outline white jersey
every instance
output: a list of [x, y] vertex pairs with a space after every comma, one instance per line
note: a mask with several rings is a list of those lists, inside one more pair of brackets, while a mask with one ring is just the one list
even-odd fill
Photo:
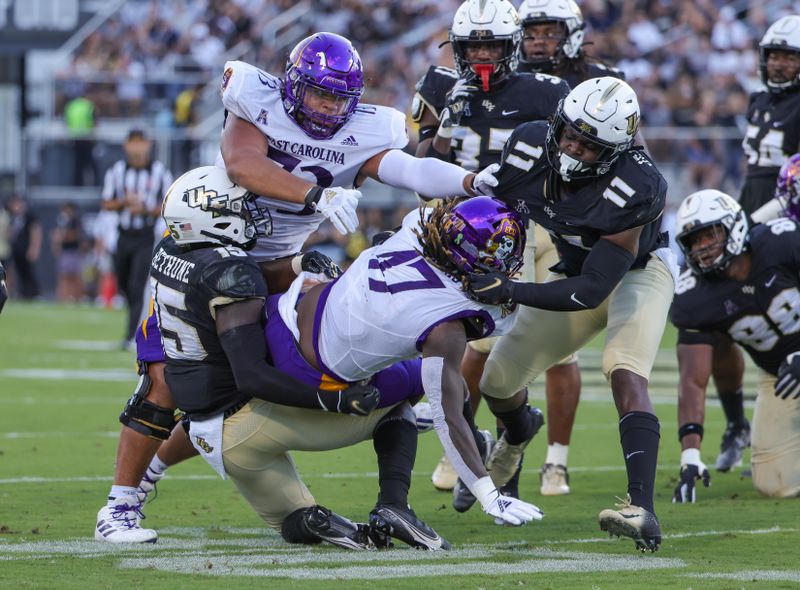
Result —
[[[475, 318], [472, 324], [480, 327], [471, 337], [477, 338], [508, 333], [513, 325], [516, 314], [503, 314], [499, 306], [486, 305], [470, 300], [462, 290], [460, 283], [426, 262], [419, 252], [419, 244], [411, 229], [418, 227], [420, 218], [418, 210], [405, 216], [402, 228], [383, 244], [364, 251], [340, 278], [331, 287], [323, 307], [317, 345], [323, 371], [334, 377], [350, 382], [361, 380], [398, 361], [418, 357], [426, 338], [437, 325], [456, 319]], [[299, 288], [293, 285], [280, 308], [281, 316], [288, 325], [296, 324], [294, 305]]]
[[[308, 136], [284, 110], [281, 90], [284, 81], [240, 60], [225, 63], [222, 86], [222, 101], [226, 110], [253, 124], [267, 137], [269, 144], [268, 157], [293, 174], [323, 187], [337, 186], [349, 188], [353, 187], [359, 170], [368, 159], [384, 150], [405, 147], [408, 141], [404, 115], [393, 108], [364, 104], [360, 104], [351, 118], [333, 137], [319, 141]], [[251, 253], [257, 260], [270, 260], [294, 254], [300, 251], [304, 242], [325, 218], [321, 214], [305, 209], [304, 205], [268, 198], [260, 197], [261, 204], [269, 209], [273, 220], [273, 234], [259, 241]], [[225, 168], [221, 153], [217, 158], [216, 166]]]

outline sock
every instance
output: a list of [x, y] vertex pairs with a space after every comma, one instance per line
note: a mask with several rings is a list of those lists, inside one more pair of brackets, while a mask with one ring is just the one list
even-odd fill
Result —
[[565, 445], [558, 443], [549, 444], [548, 446], [545, 464], [549, 464], [567, 466], [567, 461], [569, 449], [569, 445]]
[[125, 500], [129, 498], [138, 504], [137, 488], [130, 486], [126, 486], [112, 485], [108, 497], [108, 505], [112, 506], [116, 504], [116, 500], [125, 498]]
[[160, 459], [156, 453], [151, 461], [147, 469], [157, 476], [163, 476], [163, 473], [170, 467]]
[[534, 424], [530, 414], [527, 401], [515, 409], [508, 412], [498, 412], [494, 414], [497, 418], [501, 419], [506, 429], [505, 433], [507, 442], [513, 445], [518, 445], [531, 439], [533, 435]]
[[733, 392], [718, 392], [719, 398], [729, 425], [738, 426], [745, 426], [748, 422], [744, 414], [743, 393], [741, 388]]
[[631, 498], [631, 503], [646, 509], [655, 514], [653, 504], [654, 485], [660, 436], [660, 425], [656, 416], [647, 412], [634, 411], [626, 414], [620, 419], [619, 427], [621, 444], [626, 465], [628, 480], [628, 492]]
[[388, 504], [406, 507], [408, 503], [408, 494], [411, 482], [411, 474], [415, 461], [417, 446], [417, 437], [418, 433], [415, 425], [399, 417], [382, 422], [373, 434], [373, 445], [378, 459], [379, 477], [379, 490], [378, 502], [382, 504]]

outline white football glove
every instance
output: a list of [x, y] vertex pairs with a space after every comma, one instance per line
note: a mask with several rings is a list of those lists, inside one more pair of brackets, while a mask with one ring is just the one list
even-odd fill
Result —
[[710, 473], [705, 464], [701, 461], [699, 449], [690, 448], [682, 451], [681, 458], [680, 480], [674, 491], [673, 499], [673, 503], [696, 503], [696, 484], [698, 480], [702, 480], [704, 487], [710, 487]]
[[478, 195], [494, 196], [493, 189], [497, 186], [499, 182], [495, 175], [500, 170], [500, 164], [495, 163], [488, 166], [475, 175], [472, 181], [472, 188]]
[[358, 202], [362, 195], [359, 190], [336, 187], [322, 189], [322, 194], [315, 206], [315, 210], [325, 216], [341, 234], [345, 235], [355, 231], [360, 223], [356, 211]]
[[537, 506], [525, 502], [519, 499], [502, 495], [492, 482], [489, 476], [480, 479], [475, 483], [473, 493], [480, 502], [484, 512], [495, 519], [509, 525], [519, 526], [534, 520], [541, 520], [545, 515]]

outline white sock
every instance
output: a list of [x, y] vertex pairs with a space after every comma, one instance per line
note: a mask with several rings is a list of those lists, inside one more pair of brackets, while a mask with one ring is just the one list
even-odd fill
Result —
[[137, 487], [113, 485], [112, 486], [108, 496], [108, 505], [111, 506], [115, 504], [115, 500], [129, 497], [138, 503]]
[[156, 475], [161, 476], [166, 471], [169, 466], [160, 459], [156, 453], [151, 461], [148, 468], [151, 471]]
[[545, 463], [557, 465], [567, 466], [567, 462], [569, 447], [569, 445], [563, 445], [559, 443], [548, 444], [548, 448]]

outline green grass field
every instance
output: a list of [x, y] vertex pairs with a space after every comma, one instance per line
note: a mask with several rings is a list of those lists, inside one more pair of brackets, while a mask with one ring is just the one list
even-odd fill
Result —
[[[95, 518], [111, 483], [118, 430], [117, 416], [134, 386], [133, 355], [113, 349], [124, 326], [122, 312], [11, 302], [0, 319], [0, 588], [331, 588], [551, 588], [800, 588], [800, 506], [797, 500], [776, 501], [760, 497], [740, 472], [712, 475], [712, 488], [699, 490], [700, 501], [693, 506], [669, 503], [678, 471], [672, 332], [666, 333], [656, 401], [663, 431], [655, 502], [664, 534], [661, 551], [653, 555], [635, 553], [632, 541], [605, 538], [597, 525], [596, 514], [624, 493], [626, 484], [613, 404], [596, 372], [596, 352], [585, 353], [586, 395], [580, 408], [570, 454], [571, 496], [539, 497], [537, 471], [544, 457], [546, 437], [541, 433], [528, 450], [522, 485], [523, 498], [538, 504], [547, 514], [543, 521], [520, 528], [498, 527], [477, 508], [459, 515], [450, 508], [450, 495], [433, 489], [429, 476], [442, 450], [434, 433], [422, 435], [411, 494], [415, 511], [457, 547], [449, 554], [431, 554], [404, 548], [364, 554], [319, 547], [310, 550], [286, 545], [254, 515], [229, 481], [220, 481], [201, 459], [174, 467], [160, 485], [158, 498], [146, 507], [146, 526], [160, 530], [159, 543], [144, 547], [119, 547], [93, 541]], [[318, 501], [355, 520], [366, 518], [377, 494], [376, 467], [370, 443], [337, 452], [295, 455], [299, 468]], [[724, 425], [721, 410], [713, 403], [707, 415], [705, 461], [712, 464]], [[477, 417], [484, 426], [490, 425], [485, 409]], [[534, 401], [543, 398], [533, 387]]]

